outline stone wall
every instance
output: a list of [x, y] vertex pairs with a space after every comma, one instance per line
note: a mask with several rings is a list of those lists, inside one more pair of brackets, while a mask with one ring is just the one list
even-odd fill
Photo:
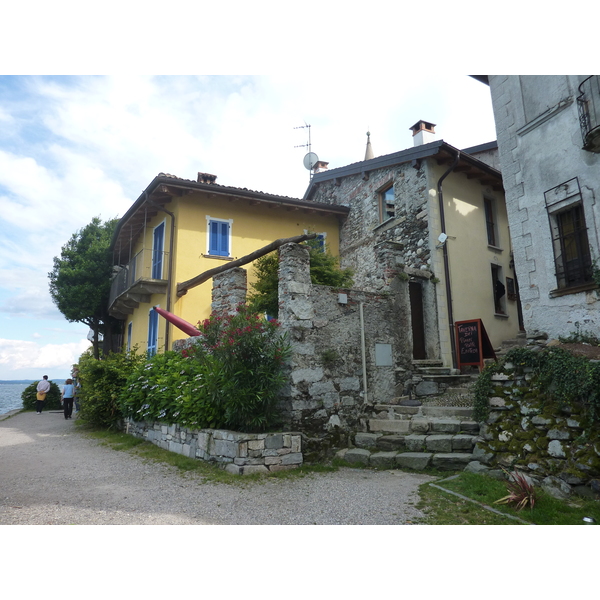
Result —
[[[405, 333], [409, 326], [407, 312], [400, 310], [402, 294], [395, 292], [380, 294], [352, 289], [339, 289], [326, 286], [314, 286], [310, 283], [309, 258], [307, 249], [295, 244], [288, 244], [280, 247], [279, 296], [280, 300], [279, 319], [283, 331], [288, 333], [292, 348], [289, 382], [281, 404], [288, 426], [308, 433], [345, 435], [352, 431], [365, 430], [365, 423], [361, 421], [365, 403], [384, 403], [403, 393], [404, 379], [410, 375], [410, 358], [409, 338]], [[363, 369], [362, 338], [363, 334], [366, 365], [366, 396]]]
[[192, 458], [219, 463], [227, 471], [238, 475], [257, 473], [264, 473], [296, 468], [303, 463], [301, 434], [288, 432], [278, 433], [261, 433], [257, 434], [211, 429], [193, 430], [176, 425], [150, 422], [136, 422], [128, 419], [125, 424], [126, 431], [130, 434], [170, 451]]
[[554, 496], [567, 497], [572, 491], [591, 496], [589, 485], [600, 477], [600, 425], [591, 426], [587, 420], [583, 406], [562, 406], [557, 403], [552, 403], [536, 394], [529, 383], [533, 376], [527, 369], [517, 374], [512, 365], [506, 364], [506, 372], [493, 375], [494, 395], [490, 400], [490, 417], [480, 430], [481, 438], [475, 448], [469, 470], [484, 472], [501, 468], [517, 469]]

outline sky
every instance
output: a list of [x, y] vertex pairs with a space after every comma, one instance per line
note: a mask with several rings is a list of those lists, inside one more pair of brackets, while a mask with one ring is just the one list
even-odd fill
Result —
[[[57, 0], [51, 4], [24, 0], [3, 7], [3, 34], [0, 38], [0, 380], [68, 377], [72, 365], [89, 344], [86, 325], [66, 322], [49, 296], [48, 275], [63, 245], [95, 216], [105, 220], [122, 216], [156, 175], [162, 172], [195, 180], [199, 171], [216, 174], [218, 183], [302, 199], [310, 178], [302, 160], [309, 149], [333, 168], [363, 160], [368, 130], [376, 157], [412, 147], [410, 127], [420, 119], [435, 123], [437, 137], [460, 149], [496, 139], [489, 87], [469, 77], [468, 73], [541, 72], [539, 56], [557, 72], [569, 72], [567, 48], [551, 42], [575, 16], [565, 15], [552, 24], [549, 13], [509, 0], [491, 21], [483, 19], [481, 4], [466, 0], [459, 10], [434, 2], [435, 11], [374, 0], [363, 11], [349, 10], [348, 4], [335, 0], [288, 9], [273, 0], [220, 3], [170, 1], [167, 12], [161, 3], [107, 0], [94, 13], [85, 13], [75, 0]], [[505, 44], [514, 29], [513, 8], [524, 20], [535, 17], [538, 27], [528, 30], [520, 53], [518, 35]], [[578, 55], [595, 57], [585, 49], [586, 40], [578, 40]], [[594, 69], [584, 64], [583, 73]]]
[[114, 75], [98, 76], [0, 75], [0, 380], [68, 377], [71, 366], [89, 345], [86, 325], [67, 322], [50, 299], [48, 274], [63, 245], [95, 216], [105, 220], [121, 217], [160, 171], [195, 180], [199, 171], [216, 174], [218, 183], [302, 199], [310, 179], [302, 161], [309, 148], [334, 169], [364, 159], [368, 130], [376, 157], [413, 146], [410, 126], [422, 119], [436, 124], [436, 136], [461, 149], [496, 139], [489, 88], [465, 74], [411, 75], [383, 88], [378, 76], [336, 77], [329, 72], [266, 76], [190, 76]]

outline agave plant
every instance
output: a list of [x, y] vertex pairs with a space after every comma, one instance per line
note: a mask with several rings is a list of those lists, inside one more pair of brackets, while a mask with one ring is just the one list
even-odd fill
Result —
[[508, 495], [496, 501], [495, 504], [505, 504], [514, 505], [516, 510], [519, 511], [529, 506], [532, 510], [536, 500], [536, 492], [532, 483], [522, 474], [515, 470], [512, 474], [503, 468], [503, 470], [508, 478], [507, 487]]

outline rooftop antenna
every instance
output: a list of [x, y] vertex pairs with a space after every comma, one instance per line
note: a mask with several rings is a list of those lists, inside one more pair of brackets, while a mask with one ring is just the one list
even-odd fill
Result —
[[318, 161], [318, 156], [311, 151], [311, 133], [310, 131], [311, 125], [305, 123], [303, 126], [295, 127], [293, 129], [308, 129], [308, 143], [296, 146], [294, 147], [298, 148], [301, 147], [308, 148], [308, 152], [303, 159], [303, 163], [306, 169], [309, 170], [309, 182], [312, 178], [313, 174], [313, 168]]

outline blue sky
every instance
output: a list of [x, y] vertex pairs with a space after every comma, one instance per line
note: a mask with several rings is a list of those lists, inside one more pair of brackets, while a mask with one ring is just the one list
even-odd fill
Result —
[[284, 76], [0, 76], [0, 365], [0, 379], [39, 378], [43, 373], [57, 379], [67, 377], [71, 366], [87, 346], [87, 326], [67, 322], [50, 301], [47, 276], [64, 243], [96, 215], [105, 220], [123, 215], [159, 171], [195, 180], [198, 170], [218, 175], [217, 183], [301, 198], [310, 178], [302, 162], [309, 131], [295, 128], [310, 124], [312, 150], [332, 168], [363, 160], [368, 129], [376, 156], [408, 148], [413, 144], [409, 127], [421, 118], [436, 123], [437, 137], [461, 148], [496, 139], [488, 87], [462, 74], [410, 75], [383, 86], [379, 75], [350, 78], [309, 73]]

